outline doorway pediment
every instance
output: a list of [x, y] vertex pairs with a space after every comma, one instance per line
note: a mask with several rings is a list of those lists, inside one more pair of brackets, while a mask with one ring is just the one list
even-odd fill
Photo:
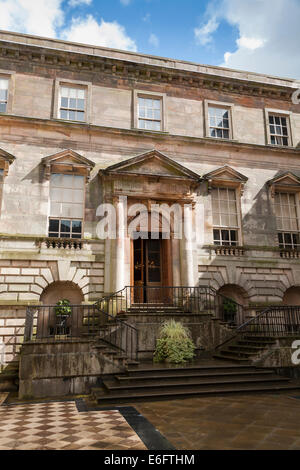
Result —
[[107, 175], [113, 175], [150, 176], [174, 179], [181, 179], [193, 181], [200, 181], [200, 176], [177, 162], [158, 151], [154, 150], [129, 159], [117, 164], [111, 166], [102, 171], [102, 174]]

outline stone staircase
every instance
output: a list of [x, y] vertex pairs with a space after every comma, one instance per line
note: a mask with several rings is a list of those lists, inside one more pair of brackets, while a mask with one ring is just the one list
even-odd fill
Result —
[[99, 387], [92, 388], [90, 400], [101, 405], [127, 403], [141, 401], [186, 398], [196, 396], [202, 396], [244, 393], [279, 392], [293, 390], [300, 390], [300, 384], [294, 383], [290, 379], [276, 375], [272, 369], [260, 369], [250, 365], [229, 363], [216, 360], [209, 363], [198, 362], [193, 365], [177, 367], [166, 367], [150, 364], [141, 364], [137, 366], [129, 367], [126, 373], [106, 376]]
[[216, 359], [225, 361], [229, 361], [242, 364], [251, 364], [255, 358], [256, 358], [264, 351], [271, 346], [275, 344], [276, 340], [270, 336], [248, 335], [246, 334], [238, 338], [220, 348], [213, 356]]

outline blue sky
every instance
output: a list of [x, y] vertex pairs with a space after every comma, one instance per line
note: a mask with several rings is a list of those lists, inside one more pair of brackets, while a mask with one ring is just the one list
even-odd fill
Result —
[[196, 62], [204, 64], [216, 65], [300, 79], [300, 0], [66, 0], [0, 0], [0, 29], [8, 30], [81, 42]]
[[216, 44], [210, 47], [200, 47], [195, 40], [194, 28], [203, 22], [208, 1], [182, 0], [131, 0], [128, 5], [124, 5], [120, 0], [100, 1], [94, 0], [90, 6], [82, 5], [69, 13], [81, 15], [92, 13], [100, 22], [102, 17], [107, 22], [117, 21], [121, 25], [125, 26], [127, 35], [135, 41], [139, 52], [209, 64], [217, 64], [222, 62], [226, 51], [234, 49], [237, 36], [236, 29], [223, 22], [218, 33], [218, 37], [223, 37], [222, 42], [217, 38]]

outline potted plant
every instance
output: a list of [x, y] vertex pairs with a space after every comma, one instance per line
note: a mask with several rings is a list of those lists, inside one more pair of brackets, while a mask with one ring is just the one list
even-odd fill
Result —
[[223, 307], [224, 321], [228, 322], [229, 323], [234, 323], [237, 311], [237, 303], [232, 300], [228, 298], [225, 298], [223, 302]]
[[56, 336], [65, 336], [70, 333], [69, 332], [70, 328], [66, 326], [67, 320], [68, 320], [72, 313], [72, 308], [70, 304], [70, 300], [64, 299], [56, 303], [55, 309], [56, 321]]
[[160, 329], [155, 352], [154, 355], [154, 362], [168, 362], [177, 364], [184, 363], [193, 359], [195, 355], [195, 346], [191, 338], [190, 331], [183, 324], [172, 319], [163, 323]]

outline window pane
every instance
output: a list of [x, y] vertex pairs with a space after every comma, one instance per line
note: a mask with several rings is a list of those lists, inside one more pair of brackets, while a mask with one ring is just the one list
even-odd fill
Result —
[[49, 232], [59, 232], [59, 220], [51, 219], [49, 221]]
[[64, 233], [70, 233], [71, 227], [71, 222], [68, 220], [62, 220], [61, 223], [61, 232]]
[[68, 98], [66, 98], [62, 97], [61, 100], [61, 107], [66, 108], [70, 107], [69, 106], [69, 102]]
[[61, 119], [63, 119], [67, 120], [68, 118], [68, 112], [66, 110], [62, 110], [61, 109], [60, 114]]
[[76, 189], [83, 189], [84, 187], [84, 176], [75, 175], [73, 181], [73, 187]]
[[6, 111], [6, 107], [7, 107], [6, 103], [1, 103], [0, 101], [0, 111], [1, 113], [5, 113]]
[[85, 101], [82, 99], [78, 99], [77, 102], [77, 109], [82, 110], [86, 109], [85, 108]]
[[81, 235], [82, 229], [82, 222], [80, 221], [72, 221], [72, 233], [78, 233], [76, 234], [80, 233]]
[[76, 120], [79, 121], [83, 121], [81, 122], [85, 121], [85, 113], [83, 112], [77, 112], [77, 116]]

